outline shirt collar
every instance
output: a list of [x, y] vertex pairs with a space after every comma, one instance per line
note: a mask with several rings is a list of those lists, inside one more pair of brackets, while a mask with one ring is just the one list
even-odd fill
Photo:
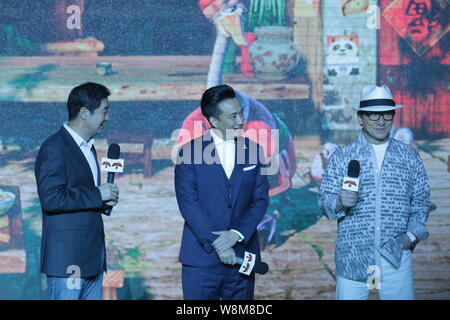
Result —
[[210, 132], [212, 137], [215, 144], [218, 145], [225, 143], [235, 143], [235, 141], [234, 139], [230, 140], [224, 140], [215, 133], [213, 129], [211, 129]]
[[88, 141], [85, 141], [81, 136], [68, 126], [67, 122], [66, 121], [63, 125], [64, 127], [72, 137], [80, 148], [82, 146], [90, 148], [91, 150], [93, 143], [94, 145], [95, 140], [96, 139], [92, 138]]

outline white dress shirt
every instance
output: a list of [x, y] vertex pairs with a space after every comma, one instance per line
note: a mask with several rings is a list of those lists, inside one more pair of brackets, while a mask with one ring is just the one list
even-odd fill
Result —
[[217, 135], [213, 130], [209, 130], [211, 131], [211, 135], [215, 144], [216, 150], [218, 154], [223, 168], [226, 174], [228, 179], [230, 179], [234, 168], [235, 162], [235, 139], [228, 140], [224, 140]]
[[98, 171], [96, 161], [94, 154], [92, 150], [92, 147], [95, 141], [93, 137], [87, 142], [79, 135], [72, 129], [68, 126], [66, 121], [63, 125], [64, 127], [72, 137], [80, 148], [88, 163], [90, 167], [94, 182], [95, 186], [98, 186]]
[[[224, 140], [221, 138], [211, 129], [210, 131], [213, 140], [215, 144], [215, 149], [219, 156], [221, 164], [225, 172], [228, 179], [230, 179], [234, 168], [235, 162], [236, 144], [234, 139], [228, 140]], [[238, 234], [240, 239], [237, 242], [241, 242], [245, 237], [238, 231], [234, 229], [229, 230]]]

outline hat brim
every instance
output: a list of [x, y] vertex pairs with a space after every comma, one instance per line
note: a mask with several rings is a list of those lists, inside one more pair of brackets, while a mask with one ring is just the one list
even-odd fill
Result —
[[359, 106], [353, 107], [352, 108], [353, 110], [358, 111], [362, 111], [379, 112], [390, 111], [400, 109], [404, 107], [401, 105], [397, 105], [395, 106], [373, 106], [360, 108]]

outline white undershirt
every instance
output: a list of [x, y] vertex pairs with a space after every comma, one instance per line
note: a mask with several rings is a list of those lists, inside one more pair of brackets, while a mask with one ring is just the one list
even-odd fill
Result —
[[374, 149], [376, 158], [377, 166], [377, 172], [380, 172], [383, 161], [387, 148], [388, 142], [384, 142], [386, 143], [375, 145], [376, 144], [372, 144], [372, 145]]

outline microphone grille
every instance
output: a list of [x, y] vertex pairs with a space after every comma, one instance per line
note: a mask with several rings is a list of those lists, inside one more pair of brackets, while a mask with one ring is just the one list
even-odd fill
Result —
[[120, 155], [120, 146], [118, 144], [112, 143], [114, 144], [109, 145], [107, 157], [110, 159], [119, 159]]
[[254, 268], [254, 272], [264, 275], [265, 274], [269, 271], [269, 265], [267, 263], [263, 262], [258, 262], [260, 263], [256, 263]]
[[351, 177], [352, 178], [358, 178], [360, 174], [360, 165], [359, 161], [355, 160], [351, 160], [348, 165], [348, 169], [347, 176]]

